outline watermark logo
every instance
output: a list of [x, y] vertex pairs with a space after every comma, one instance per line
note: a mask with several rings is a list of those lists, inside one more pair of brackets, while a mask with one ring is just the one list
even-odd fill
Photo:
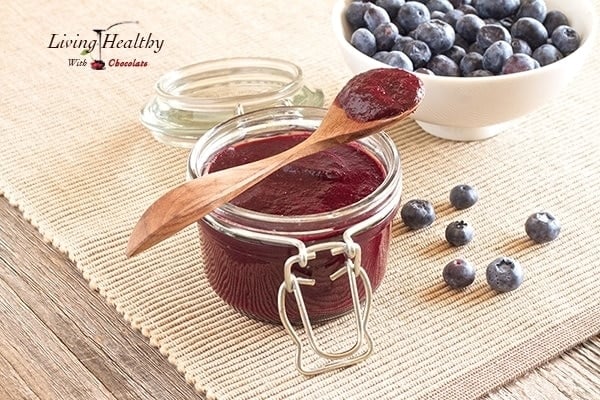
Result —
[[113, 48], [116, 51], [122, 49], [126, 51], [143, 49], [150, 50], [155, 54], [159, 53], [163, 48], [165, 40], [157, 38], [153, 33], [146, 33], [136, 32], [135, 35], [110, 32], [109, 31], [117, 26], [127, 24], [139, 24], [139, 21], [122, 21], [113, 24], [103, 29], [92, 29], [95, 33], [95, 37], [89, 38], [84, 38], [78, 33], [73, 36], [72, 35], [52, 33], [49, 41], [48, 48], [57, 49], [81, 49], [79, 53], [80, 58], [68, 58], [68, 65], [72, 67], [85, 67], [89, 65], [93, 70], [103, 70], [107, 67], [148, 67], [148, 60], [135, 57], [119, 58], [109, 58], [108, 61], [104, 61], [102, 53], [110, 53]]

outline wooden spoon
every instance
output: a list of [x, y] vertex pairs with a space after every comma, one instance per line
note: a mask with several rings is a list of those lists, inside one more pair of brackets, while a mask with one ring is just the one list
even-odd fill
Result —
[[129, 239], [126, 254], [132, 256], [143, 251], [167, 238], [226, 203], [276, 170], [294, 161], [336, 145], [347, 143], [379, 131], [392, 123], [407, 117], [418, 105], [423, 95], [422, 83], [417, 77], [402, 70], [388, 68], [368, 71], [351, 79], [338, 95], [326, 114], [320, 126], [307, 139], [288, 150], [273, 156], [254, 162], [208, 174], [186, 182], [163, 195], [147, 209], [138, 222]]

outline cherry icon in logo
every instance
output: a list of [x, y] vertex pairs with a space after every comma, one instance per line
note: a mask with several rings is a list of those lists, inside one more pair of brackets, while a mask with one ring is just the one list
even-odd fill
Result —
[[94, 70], [103, 70], [105, 67], [105, 62], [102, 60], [93, 60], [91, 63], [91, 68]]

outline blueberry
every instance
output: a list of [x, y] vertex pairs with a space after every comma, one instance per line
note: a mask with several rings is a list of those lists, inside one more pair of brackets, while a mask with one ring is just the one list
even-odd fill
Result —
[[360, 28], [353, 32], [351, 37], [350, 42], [354, 47], [362, 53], [371, 56], [375, 53], [377, 48], [376, 43], [376, 38], [368, 29], [364, 28]]
[[428, 45], [433, 55], [434, 54], [440, 54], [450, 49], [454, 43], [455, 37], [454, 29], [448, 24], [440, 20], [432, 20], [423, 23], [418, 26], [415, 31], [415, 38], [424, 42]]
[[467, 52], [475, 52], [480, 54], [483, 55], [486, 49], [484, 49], [480, 46], [478, 42], [475, 42], [471, 44], [467, 50]]
[[555, 29], [559, 26], [564, 25], [569, 25], [568, 18], [560, 11], [553, 10], [548, 12], [545, 19], [543, 23], [549, 35], [551, 35]]
[[410, 32], [417, 28], [420, 24], [429, 20], [430, 18], [430, 13], [428, 8], [423, 4], [416, 1], [408, 1], [400, 7], [395, 20], [396, 24], [406, 32]]
[[414, 40], [414, 39], [409, 42], [405, 43], [402, 47], [402, 52], [406, 54], [411, 60], [413, 64], [414, 68], [420, 68], [425, 66], [429, 61], [432, 55], [430, 50], [426, 43], [419, 40]]
[[403, 47], [405, 44], [410, 42], [414, 40], [413, 38], [408, 36], [398, 35], [395, 39], [392, 49], [393, 50], [403, 51]]
[[450, 49], [443, 53], [445, 55], [451, 59], [458, 65], [459, 65], [462, 59], [466, 54], [466, 50], [464, 48], [457, 46], [453, 45]]
[[454, 45], [461, 47], [466, 50], [469, 48], [470, 44], [463, 38], [460, 35], [456, 34], [455, 36], [455, 40]]
[[475, 7], [478, 13], [481, 18], [494, 18], [499, 20], [503, 18], [507, 17], [515, 13], [518, 9], [520, 4], [520, 0], [476, 0]]
[[438, 19], [443, 20], [444, 15], [446, 15], [443, 12], [439, 11], [435, 10], [437, 11], [431, 11], [430, 14], [430, 19]]
[[535, 69], [540, 68], [540, 63], [536, 60], [530, 56], [526, 54], [518, 53], [519, 54], [514, 54], [507, 59], [502, 69], [502, 74], [510, 74], [515, 73], [522, 72]]
[[511, 32], [512, 37], [525, 40], [530, 46], [534, 50], [538, 47], [547, 42], [548, 36], [547, 30], [541, 22], [531, 17], [524, 17], [519, 19], [512, 25]]
[[478, 15], [478, 12], [474, 6], [470, 4], [464, 4], [456, 8], [461, 11], [465, 14], [469, 14]]
[[451, 25], [455, 30], [457, 21], [465, 15], [462, 11], [454, 9], [449, 11], [443, 15], [442, 20], [450, 25]]
[[417, 69], [414, 72], [423, 74], [428, 75], [435, 75], [432, 71], [427, 68], [422, 67]]
[[475, 279], [475, 268], [467, 260], [461, 259], [455, 259], [447, 264], [444, 268], [442, 273], [443, 279], [451, 288], [457, 289], [461, 289], [466, 287], [473, 283]]
[[511, 16], [503, 18], [502, 19], [498, 21], [498, 24], [510, 31], [514, 22], [514, 18]]
[[440, 76], [460, 76], [460, 71], [458, 66], [453, 60], [446, 56], [441, 54], [433, 56], [427, 65], [427, 68], [431, 70], [435, 75]]
[[449, 195], [449, 199], [452, 206], [459, 210], [470, 208], [472, 206], [477, 202], [479, 197], [476, 189], [472, 186], [464, 184], [460, 184], [452, 188]]
[[484, 21], [476, 15], [472, 14], [466, 14], [456, 22], [456, 33], [459, 35], [469, 43], [473, 43], [476, 39], [477, 33], [481, 27], [485, 25]]
[[545, 0], [522, 0], [519, 8], [516, 15], [517, 19], [524, 17], [530, 17], [542, 22], [545, 20], [547, 13], [547, 9], [546, 5]]
[[373, 5], [371, 3], [359, 2], [351, 2], [348, 6], [345, 11], [345, 16], [347, 21], [350, 25], [353, 30], [360, 28], [366, 27], [364, 16], [367, 9]]
[[454, 9], [454, 7], [450, 1], [446, 0], [429, 0], [425, 3], [430, 12], [439, 11], [445, 14], [446, 13]]
[[374, 5], [370, 5], [372, 6], [368, 7], [364, 15], [364, 20], [368, 29], [372, 32], [380, 25], [386, 23], [390, 23], [390, 18], [386, 11], [382, 8]]
[[472, 0], [450, 0], [451, 4], [453, 5], [455, 9], [461, 6], [466, 5], [470, 5], [472, 2]]
[[553, 45], [565, 56], [575, 51], [579, 46], [580, 42], [580, 38], [578, 33], [571, 27], [567, 25], [561, 25], [554, 29], [551, 35], [551, 40]]
[[486, 279], [491, 288], [499, 292], [508, 292], [517, 289], [523, 281], [524, 275], [522, 267], [517, 261], [507, 257], [500, 257], [491, 262], [486, 269]]
[[508, 42], [504, 41], [498, 41], [494, 43], [484, 52], [482, 61], [484, 69], [488, 70], [496, 74], [500, 73], [506, 61], [512, 54], [512, 47]]
[[374, 54], [373, 58], [377, 60], [393, 67], [404, 69], [408, 71], [413, 71], [414, 68], [410, 59], [407, 55], [400, 51], [396, 51], [381, 51]]
[[476, 41], [482, 49], [486, 49], [491, 46], [492, 43], [499, 41], [503, 41], [510, 42], [511, 38], [508, 30], [500, 25], [494, 24], [486, 24], [480, 28], [476, 36]]
[[528, 236], [537, 243], [543, 243], [552, 241], [558, 237], [561, 229], [560, 223], [553, 215], [548, 212], [538, 212], [529, 216], [525, 224], [525, 229]]
[[459, 65], [461, 75], [466, 76], [472, 72], [483, 68], [482, 63], [483, 56], [479, 53], [473, 52], [468, 52], [462, 59]]
[[563, 58], [562, 54], [554, 45], [550, 44], [544, 44], [539, 47], [533, 51], [532, 56], [536, 61], [538, 61], [541, 66], [544, 66], [555, 62]]
[[384, 9], [388, 14], [391, 18], [392, 17], [396, 16], [401, 5], [404, 4], [404, 0], [376, 0], [375, 5], [380, 7]]
[[512, 47], [514, 55], [515, 54], [519, 53], [523, 54], [526, 54], [530, 56], [532, 55], [532, 50], [528, 43], [522, 39], [512, 39], [510, 43]]
[[481, 70], [476, 70], [472, 72], [467, 75], [469, 77], [481, 77], [494, 76], [494, 74], [490, 71], [483, 69], [479, 69]]
[[462, 246], [467, 244], [472, 240], [474, 235], [474, 231], [473, 227], [466, 222], [461, 220], [462, 221], [455, 221], [448, 224], [445, 230], [445, 237], [448, 242], [453, 246]]
[[401, 210], [401, 218], [406, 226], [414, 230], [426, 227], [432, 224], [435, 219], [435, 212], [433, 206], [429, 201], [416, 199], [417, 200], [410, 200], [404, 204]]
[[390, 22], [379, 25], [373, 32], [376, 42], [377, 50], [379, 51], [383, 50], [387, 51], [391, 50], [394, 44], [395, 44], [395, 40], [398, 35], [398, 28], [393, 23]]

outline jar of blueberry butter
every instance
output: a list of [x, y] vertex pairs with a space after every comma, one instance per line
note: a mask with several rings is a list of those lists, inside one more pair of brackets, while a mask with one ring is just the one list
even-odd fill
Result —
[[[399, 207], [402, 184], [399, 156], [395, 144], [385, 133], [381, 132], [351, 143], [338, 146], [296, 161], [280, 169], [230, 202], [216, 209], [198, 222], [204, 270], [210, 284], [218, 296], [241, 313], [265, 322], [280, 324], [288, 331], [297, 347], [296, 366], [304, 375], [311, 375], [353, 364], [369, 356], [373, 346], [366, 327], [373, 291], [379, 286], [385, 273], [393, 219]], [[306, 138], [319, 126], [326, 112], [323, 108], [283, 106], [260, 109], [231, 118], [206, 131], [194, 145], [189, 157], [187, 172], [189, 180], [215, 171], [261, 159], [288, 149]], [[334, 352], [321, 347], [313, 334], [312, 324], [328, 320], [349, 313], [356, 327], [352, 334], [357, 336], [352, 346]], [[309, 346], [320, 358], [319, 362], [306, 363], [303, 356], [303, 346]], [[308, 339], [301, 340], [300, 332]]]

